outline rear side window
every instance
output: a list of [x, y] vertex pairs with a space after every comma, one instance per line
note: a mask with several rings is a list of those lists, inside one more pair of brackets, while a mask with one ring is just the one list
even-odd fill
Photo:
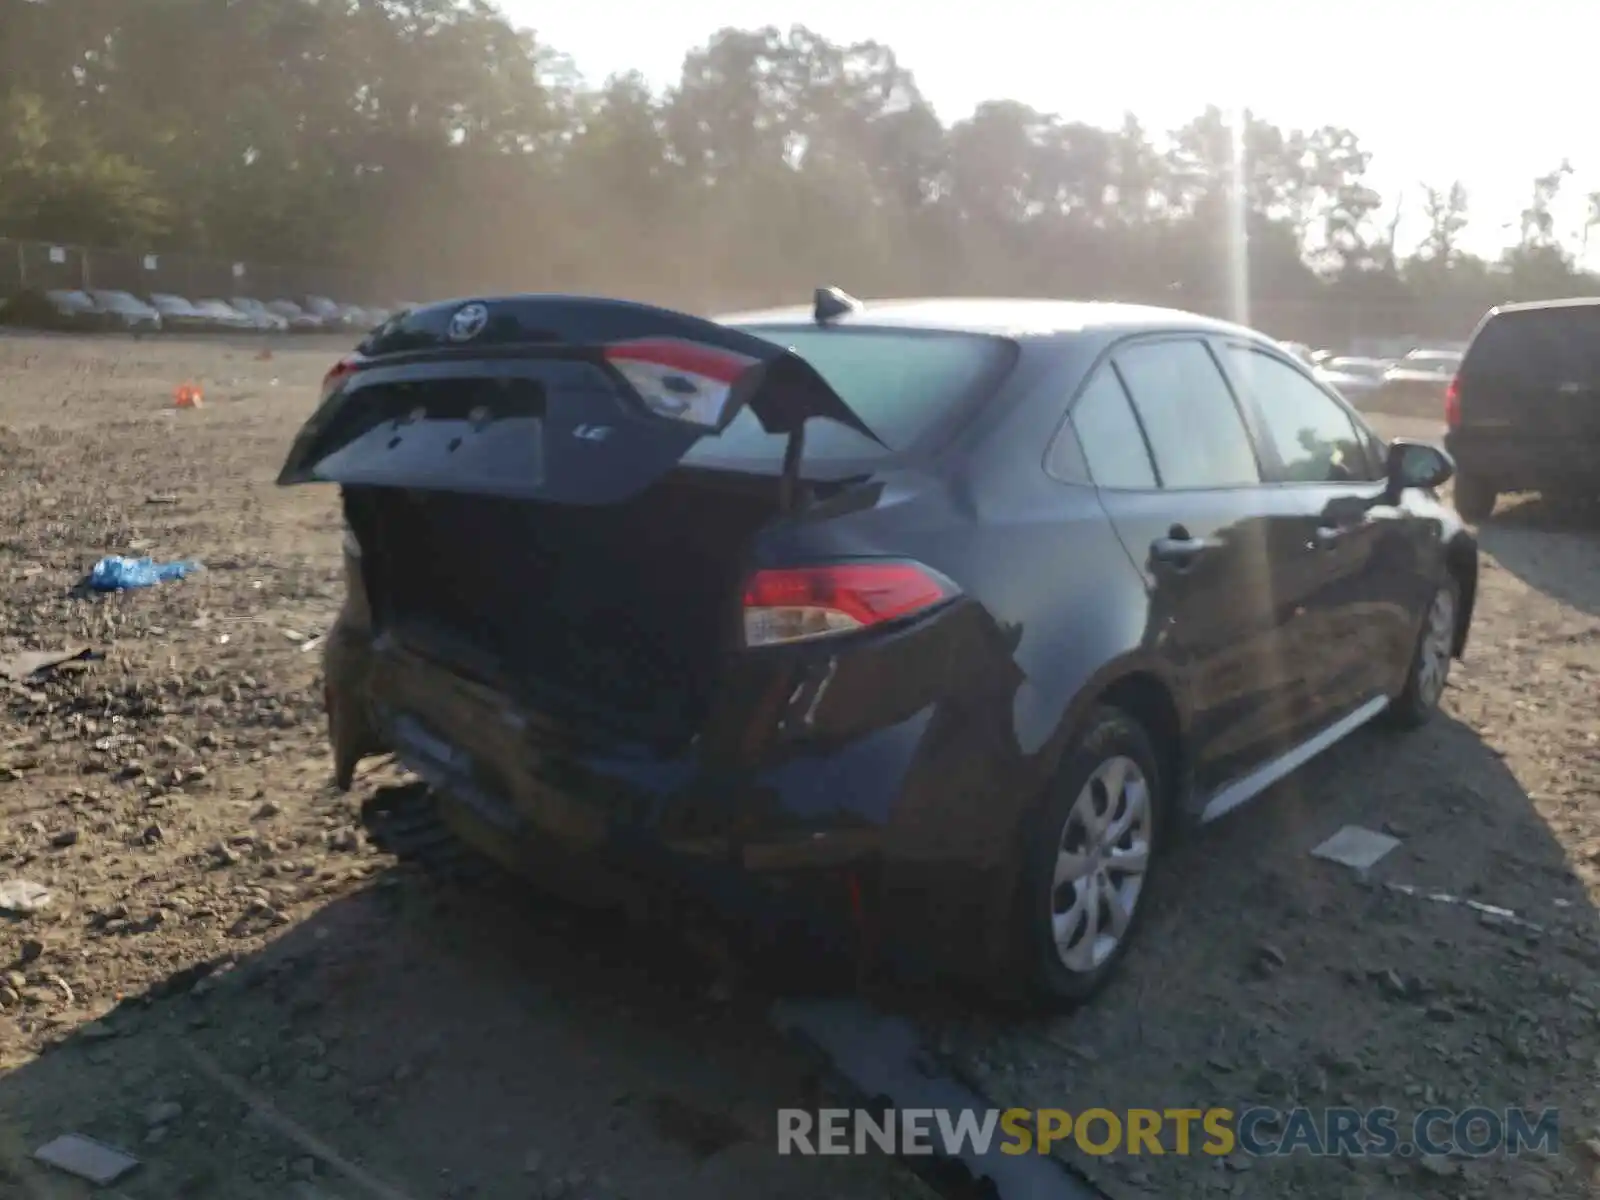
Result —
[[1144, 438], [1125, 391], [1114, 370], [1108, 364], [1100, 369], [1079, 396], [1071, 411], [1071, 421], [1084, 455], [1091, 480], [1097, 487], [1117, 489], [1147, 489], [1156, 487], [1156, 478]]
[[1504, 312], [1488, 319], [1472, 342], [1460, 370], [1465, 379], [1499, 379], [1539, 386], [1559, 386], [1564, 383], [1600, 386], [1600, 304]]
[[[986, 335], [913, 330], [739, 326], [744, 331], [788, 347], [808, 361], [888, 448], [831, 421], [812, 421], [806, 428], [805, 462], [870, 460], [904, 450], [991, 394], [1013, 365], [1017, 348], [1011, 340]], [[781, 463], [786, 438], [767, 434], [747, 409], [740, 413], [720, 437], [702, 439], [685, 457], [684, 462], [707, 465], [730, 460]]]
[[1252, 443], [1225, 379], [1206, 346], [1199, 341], [1173, 340], [1137, 344], [1117, 352], [1114, 361], [1133, 403], [1150, 446], [1163, 488], [1210, 488], [1249, 485], [1261, 481]]

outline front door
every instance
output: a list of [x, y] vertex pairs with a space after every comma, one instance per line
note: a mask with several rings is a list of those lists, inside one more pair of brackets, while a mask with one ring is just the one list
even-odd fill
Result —
[[1298, 534], [1305, 547], [1307, 613], [1296, 629], [1296, 655], [1305, 663], [1315, 725], [1325, 725], [1393, 687], [1397, 672], [1411, 658], [1417, 600], [1409, 591], [1407, 516], [1402, 508], [1385, 503], [1382, 464], [1373, 462], [1367, 444], [1346, 407], [1290, 361], [1258, 346], [1229, 343], [1222, 354], [1238, 393], [1253, 406], [1270, 487], [1295, 497], [1302, 510]]

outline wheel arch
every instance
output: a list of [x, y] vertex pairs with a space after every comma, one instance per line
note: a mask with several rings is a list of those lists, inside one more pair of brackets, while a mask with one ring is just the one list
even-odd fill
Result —
[[1165, 664], [1142, 655], [1118, 661], [1099, 671], [1079, 692], [1064, 717], [1048, 770], [1044, 773], [1046, 781], [1054, 778], [1092, 713], [1100, 707], [1113, 707], [1128, 714], [1148, 732], [1158, 756], [1166, 816], [1177, 816], [1183, 811], [1192, 767], [1191, 724], [1179, 684]]
[[1459, 600], [1452, 651], [1453, 656], [1459, 659], [1463, 657], [1475, 605], [1479, 570], [1479, 552], [1476, 539], [1466, 530], [1460, 530], [1447, 544], [1445, 550], [1445, 568], [1457, 583]]

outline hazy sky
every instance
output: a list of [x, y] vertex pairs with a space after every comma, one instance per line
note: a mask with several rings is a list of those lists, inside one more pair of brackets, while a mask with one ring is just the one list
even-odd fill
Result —
[[[1294, 3], [1290, 0], [1217, 0], [1201, 5], [1159, 0], [1040, 0], [989, 0], [971, 7], [928, 0], [684, 0], [656, 7], [645, 0], [591, 0], [567, 5], [540, 0], [500, 0], [515, 22], [535, 29], [546, 45], [569, 54], [585, 76], [596, 81], [615, 71], [638, 69], [657, 86], [676, 81], [684, 52], [720, 27], [804, 24], [836, 42], [874, 38], [892, 46], [944, 120], [960, 119], [986, 98], [1010, 98], [1074, 119], [1112, 126], [1130, 109], [1156, 131], [1178, 126], [1209, 103], [1247, 105], [1264, 117], [1291, 128], [1335, 124], [1353, 128], [1373, 155], [1372, 182], [1389, 196], [1405, 190], [1408, 212], [1420, 210], [1417, 183], [1462, 180], [1470, 190], [1473, 216], [1464, 243], [1483, 253], [1514, 239], [1517, 216], [1526, 205], [1533, 178], [1569, 158], [1575, 170], [1556, 216], [1575, 245], [1588, 191], [1600, 189], [1600, 139], [1595, 132], [1595, 73], [1600, 42], [1600, 5], [1588, 0], [1520, 0], [1513, 4], [1447, 4], [1440, 0], [1343, 0], [1336, 4]], [[1402, 226], [1409, 241], [1421, 236], [1420, 216]], [[1591, 262], [1600, 258], [1599, 228], [1591, 236]]]

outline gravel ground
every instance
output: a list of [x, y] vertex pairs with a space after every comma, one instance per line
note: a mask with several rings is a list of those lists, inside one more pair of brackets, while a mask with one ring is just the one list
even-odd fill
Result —
[[[97, 656], [8, 686], [0, 735], [0, 879], [23, 877], [54, 889], [47, 910], [0, 926], [0, 1198], [87, 1195], [26, 1163], [27, 1151], [60, 1132], [81, 1131], [132, 1150], [145, 1164], [117, 1186], [128, 1200], [162, 1197], [927, 1196], [921, 1185], [886, 1162], [775, 1158], [772, 1110], [810, 1095], [813, 1065], [767, 1030], [759, 996], [725, 995], [672, 943], [618, 929], [499, 883], [450, 888], [371, 844], [372, 812], [407, 796], [401, 776], [377, 766], [345, 797], [329, 787], [315, 644], [339, 605], [338, 522], [328, 490], [274, 488], [272, 478], [336, 345], [296, 343], [263, 360], [246, 344], [0, 337], [0, 653], [82, 646]], [[1140, 952], [1094, 1006], [1044, 1024], [956, 1010], [919, 1013], [938, 1054], [1000, 1103], [1069, 1107], [1560, 1106], [1564, 1154], [1552, 1159], [1338, 1161], [1069, 1156], [1110, 1195], [1373, 1196], [1580, 1195], [1591, 1187], [1592, 1082], [1600, 1063], [1600, 954], [1591, 895], [1600, 883], [1600, 699], [1600, 520], [1530, 500], [1503, 508], [1482, 534], [1486, 554], [1475, 634], [1437, 725], [1412, 736], [1361, 733], [1264, 799], [1176, 851], [1157, 891]], [[107, 552], [203, 559], [207, 570], [183, 582], [107, 598], [71, 594], [94, 560]], [[1366, 880], [1306, 856], [1320, 839], [1351, 821], [1389, 830], [1403, 842]], [[1393, 891], [1396, 882], [1513, 910], [1519, 921]], [[173, 387], [200, 383], [204, 407], [175, 410]], [[1434, 425], [1380, 416], [1387, 433], [1435, 434]]]

